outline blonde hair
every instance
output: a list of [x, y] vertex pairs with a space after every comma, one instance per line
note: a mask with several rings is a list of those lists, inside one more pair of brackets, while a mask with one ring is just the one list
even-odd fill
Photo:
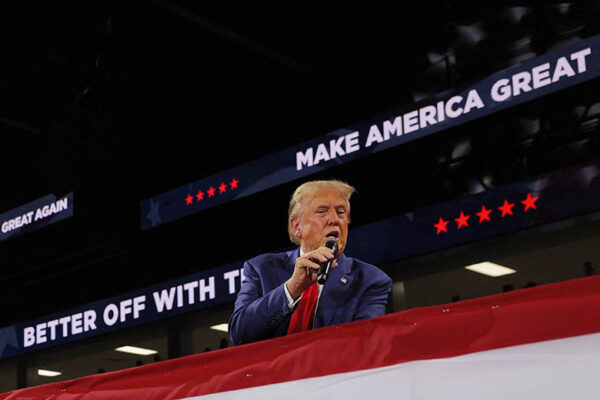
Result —
[[305, 200], [310, 200], [315, 197], [318, 193], [334, 191], [339, 193], [348, 203], [348, 217], [350, 213], [349, 201], [351, 196], [356, 190], [354, 187], [344, 182], [337, 180], [320, 180], [318, 181], [309, 181], [299, 186], [294, 192], [289, 203], [288, 214], [288, 233], [291, 241], [296, 244], [300, 244], [299, 240], [294, 233], [291, 224], [292, 219], [296, 218], [302, 213], [303, 209], [301, 203]]

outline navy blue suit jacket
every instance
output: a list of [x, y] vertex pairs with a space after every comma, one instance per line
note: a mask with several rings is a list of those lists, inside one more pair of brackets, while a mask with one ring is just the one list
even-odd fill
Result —
[[[292, 275], [296, 259], [299, 255], [299, 248], [293, 251], [260, 255], [244, 263], [244, 280], [237, 298], [234, 311], [229, 322], [229, 335], [236, 345], [286, 335], [290, 318], [293, 311], [289, 309], [283, 285]], [[338, 267], [332, 270], [322, 290], [315, 315], [314, 328], [367, 319], [383, 315], [392, 281], [386, 274], [374, 266], [356, 259], [342, 255], [338, 259]]]

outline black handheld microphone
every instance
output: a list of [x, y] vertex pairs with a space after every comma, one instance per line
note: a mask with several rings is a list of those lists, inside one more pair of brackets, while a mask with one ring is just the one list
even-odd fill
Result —
[[[321, 262], [317, 277], [317, 282], [320, 284], [324, 284], [328, 278], [328, 275], [335, 258], [322, 263]], [[335, 240], [330, 240], [325, 243], [325, 246], [333, 251], [334, 257], [337, 255], [339, 249], [338, 244]]]

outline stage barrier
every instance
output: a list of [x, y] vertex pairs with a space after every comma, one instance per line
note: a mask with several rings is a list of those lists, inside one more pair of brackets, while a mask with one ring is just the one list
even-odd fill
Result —
[[372, 319], [176, 359], [124, 370], [23, 389], [0, 395], [0, 399], [157, 399], [233, 398], [256, 399], [360, 399], [371, 400], [383, 398], [406, 399], [597, 399], [600, 388], [597, 372], [600, 368], [600, 276], [594, 276], [439, 306], [417, 308]]

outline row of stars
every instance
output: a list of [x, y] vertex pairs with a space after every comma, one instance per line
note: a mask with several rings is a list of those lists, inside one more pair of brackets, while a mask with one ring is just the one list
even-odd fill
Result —
[[[531, 209], [537, 209], [536, 202], [539, 197], [534, 197], [528, 192], [526, 199], [520, 201], [524, 206], [524, 213]], [[513, 208], [516, 203], [510, 203], [505, 198], [503, 205], [497, 208], [501, 211], [500, 217], [503, 218], [507, 215], [513, 215]], [[490, 215], [494, 209], [487, 209], [484, 204], [480, 212], [475, 213], [479, 218], [479, 225], [485, 221], [491, 221]], [[459, 217], [454, 219], [457, 224], [457, 229], [461, 229], [463, 227], [469, 227], [468, 219], [472, 216], [468, 214], [466, 216], [462, 210]], [[451, 220], [444, 220], [441, 216], [437, 224], [432, 225], [437, 229], [436, 235], [438, 235], [443, 232], [448, 233], [447, 226]]]
[[232, 181], [227, 184], [223, 182], [216, 188], [211, 186], [204, 192], [200, 190], [194, 195], [188, 193], [187, 197], [185, 199], [186, 205], [192, 205], [195, 197], [197, 202], [204, 200], [206, 194], [206, 198], [214, 197], [216, 193], [217, 188], [219, 189], [218, 194], [222, 194], [227, 192], [229, 184], [229, 191], [238, 188], [239, 181], [234, 178], [233, 177]]

